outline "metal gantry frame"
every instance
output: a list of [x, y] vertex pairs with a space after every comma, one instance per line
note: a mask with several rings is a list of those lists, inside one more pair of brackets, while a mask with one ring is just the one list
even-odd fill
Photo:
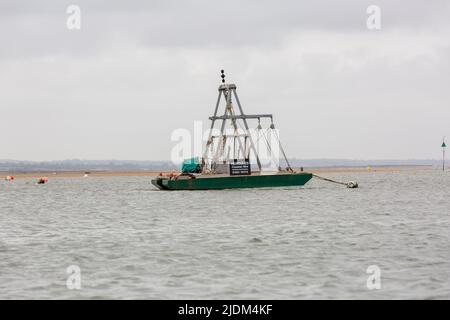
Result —
[[[261, 163], [254, 143], [250, 133], [249, 132], [248, 119], [255, 119], [268, 118], [273, 119], [272, 114], [258, 114], [248, 115], [244, 113], [243, 109], [238, 97], [235, 84], [223, 84], [218, 87], [219, 92], [213, 116], [208, 118], [211, 120], [211, 126], [203, 157], [205, 160], [210, 145], [213, 146], [212, 135], [217, 120], [222, 120], [217, 148], [212, 162], [217, 161], [220, 150], [220, 144], [226, 139], [225, 130], [227, 120], [230, 120], [233, 127], [234, 128], [235, 138], [238, 137], [239, 148], [246, 159], [249, 159], [251, 150], [254, 153], [259, 170], [261, 172]], [[241, 135], [238, 134], [238, 126], [236, 122], [240, 120], [243, 122], [245, 130], [245, 134]], [[223, 96], [225, 100], [225, 110], [222, 116], [218, 115], [219, 108], [222, 97]], [[233, 97], [237, 104], [239, 112], [239, 114], [236, 114], [233, 104]], [[248, 141], [251, 148], [247, 149], [247, 141]], [[242, 142], [241, 138], [244, 138], [244, 145]]]

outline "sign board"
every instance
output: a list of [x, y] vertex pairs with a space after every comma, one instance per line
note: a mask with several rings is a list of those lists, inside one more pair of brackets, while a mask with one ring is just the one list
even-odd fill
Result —
[[248, 163], [231, 163], [230, 166], [230, 175], [250, 175], [251, 173], [251, 168], [250, 163], [246, 162]]

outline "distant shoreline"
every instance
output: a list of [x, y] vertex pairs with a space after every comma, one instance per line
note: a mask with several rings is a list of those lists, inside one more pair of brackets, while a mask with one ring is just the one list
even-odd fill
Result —
[[[100, 170], [84, 171], [86, 170], [68, 171], [63, 170], [59, 171], [40, 170], [38, 171], [0, 171], [0, 178], [2, 179], [7, 176], [11, 175], [18, 179], [23, 178], [38, 178], [44, 176], [51, 178], [82, 178], [86, 175], [89, 177], [121, 177], [125, 176], [130, 177], [153, 177], [162, 173], [179, 172], [176, 170]], [[433, 169], [433, 165], [381, 165], [377, 166], [366, 166], [348, 167], [344, 166], [338, 167], [305, 167], [304, 172], [321, 173], [362, 173], [387, 172], [412, 171]], [[294, 170], [300, 170], [300, 168], [295, 168]]]

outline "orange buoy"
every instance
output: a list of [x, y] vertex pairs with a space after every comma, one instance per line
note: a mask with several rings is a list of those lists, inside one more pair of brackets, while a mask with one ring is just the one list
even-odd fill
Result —
[[5, 180], [8, 181], [13, 181], [14, 180], [14, 176], [6, 176]]
[[42, 177], [38, 179], [38, 184], [44, 184], [48, 182], [48, 178], [46, 177]]

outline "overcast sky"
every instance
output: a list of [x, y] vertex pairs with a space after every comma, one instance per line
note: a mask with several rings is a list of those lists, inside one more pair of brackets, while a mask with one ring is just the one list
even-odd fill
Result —
[[[179, 128], [193, 129], [194, 120], [206, 120], [213, 112], [222, 67], [226, 72], [228, 81], [236, 83], [241, 102], [247, 113], [272, 113], [289, 157], [306, 158], [397, 159], [441, 158], [441, 137], [450, 135], [450, 0], [372, 1], [351, 0], [339, 1], [241, 1], [187, 0], [107, 1], [81, 0], [65, 1], [1, 0], [0, 6], [0, 159], [44, 160], [59, 159], [129, 159], [168, 160], [175, 142], [171, 142], [172, 130]], [[381, 30], [369, 30], [366, 25], [368, 6], [374, 4], [381, 8]], [[67, 6], [77, 4], [81, 10], [81, 30], [67, 29]]]

